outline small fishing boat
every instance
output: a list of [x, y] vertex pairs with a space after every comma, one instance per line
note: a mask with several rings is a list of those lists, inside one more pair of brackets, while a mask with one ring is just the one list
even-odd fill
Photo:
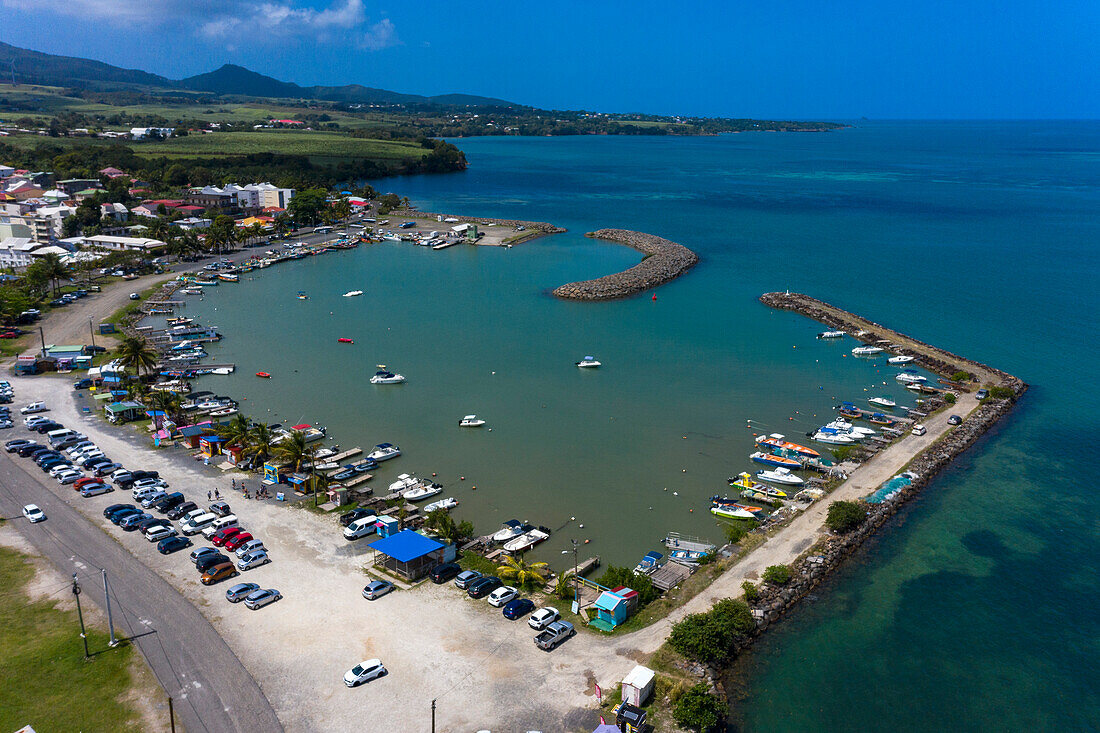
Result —
[[853, 406], [844, 405], [838, 408], [838, 412], [842, 417], [850, 419], [858, 419], [862, 417], [862, 412]]
[[376, 372], [376, 374], [370, 378], [370, 383], [375, 384], [394, 384], [406, 382], [406, 378], [402, 375], [387, 371], [383, 369]]
[[893, 418], [880, 413], [875, 413], [867, 420], [873, 424], [888, 426], [892, 426], [897, 422]]
[[767, 436], [761, 435], [756, 438], [756, 443], [792, 452], [809, 457], [814, 458], [820, 457], [820, 454], [814, 449], [790, 442], [785, 441], [784, 435], [776, 433]]
[[914, 384], [927, 382], [927, 378], [921, 375], [908, 372], [903, 372], [895, 375], [895, 380], [899, 382]]
[[338, 342], [341, 343], [346, 343], [351, 344], [355, 342], [352, 339], [348, 338], [340, 337], [342, 338], [338, 338]]
[[798, 476], [793, 474], [789, 469], [781, 467], [777, 467], [771, 470], [762, 470], [757, 472], [757, 477], [763, 481], [787, 485], [800, 485], [804, 483], [804, 480]]
[[165, 321], [168, 326], [184, 326], [192, 324], [195, 320], [193, 318], [183, 317], [178, 317], [174, 318], [170, 318]]
[[503, 543], [520, 536], [534, 528], [533, 525], [522, 523], [519, 520], [513, 519], [502, 523], [501, 529], [492, 535], [491, 540], [495, 543]]
[[876, 406], [889, 409], [896, 407], [896, 402], [887, 397], [874, 397], [868, 398], [868, 402]]
[[300, 300], [308, 300], [309, 298], [305, 291], [298, 291], [296, 297]]
[[355, 475], [355, 470], [349, 466], [345, 466], [340, 468], [336, 473], [332, 474], [329, 478], [335, 481], [342, 481], [350, 478]]
[[368, 454], [367, 458], [379, 462], [395, 458], [401, 455], [401, 451], [399, 447], [389, 443], [385, 443], [376, 445], [375, 450]]
[[840, 330], [829, 330], [817, 334], [817, 339], [833, 339], [842, 338], [847, 332]]
[[479, 427], [485, 425], [485, 421], [472, 414], [464, 417], [460, 422], [460, 427]]
[[268, 379], [266, 378], [271, 378], [272, 375], [267, 372], [261, 371], [256, 373], [257, 378], [258, 377]]
[[[729, 486], [746, 490], [763, 491], [766, 487], [753, 479], [751, 475], [746, 472], [741, 472], [737, 478], [729, 478], [728, 481]], [[712, 497], [713, 501], [719, 497]]]
[[423, 507], [421, 511], [425, 515], [429, 514], [434, 511], [441, 510], [450, 510], [458, 505], [458, 501], [453, 497], [449, 497], [431, 503]]
[[869, 346], [868, 345], [857, 347], [852, 349], [851, 353], [856, 356], [870, 356], [882, 353], [885, 349], [875, 346]]
[[750, 459], [756, 462], [771, 466], [786, 467], [792, 469], [799, 469], [802, 467], [800, 462], [794, 459], [772, 454], [761, 452], [756, 452], [750, 455]]
[[504, 544], [503, 549], [507, 552], [514, 554], [524, 552], [549, 538], [550, 534], [550, 530], [545, 527], [539, 527], [528, 531], [518, 537], [509, 541]]
[[355, 290], [344, 293], [342, 297], [354, 297], [363, 295], [363, 291], [359, 290]]
[[217, 280], [211, 279], [196, 279], [192, 282], [198, 286], [217, 286], [218, 284]]
[[403, 494], [404, 499], [411, 502], [420, 501], [439, 494], [444, 490], [441, 484], [426, 481]]
[[650, 575], [660, 568], [660, 560], [664, 557], [663, 554], [655, 551], [651, 551], [646, 553], [642, 559], [633, 570], [633, 573], [637, 575]]
[[420, 483], [421, 480], [410, 474], [400, 474], [396, 481], [392, 482], [388, 487], [390, 492], [404, 492], [414, 487]]
[[914, 361], [914, 357], [906, 355], [899, 355], [888, 358], [888, 363], [893, 364], [905, 364]]
[[733, 519], [755, 519], [756, 515], [737, 504], [723, 504], [711, 507], [711, 513], [721, 517]]
[[239, 276], [236, 274], [225, 273], [221, 273], [217, 275], [218, 279], [228, 282], [232, 282], [235, 283], [239, 282]]
[[709, 553], [697, 550], [680, 549], [672, 551], [669, 555], [670, 561], [689, 566], [695, 566], [708, 557]]
[[590, 355], [586, 355], [583, 359], [575, 363], [576, 366], [580, 368], [597, 368], [601, 366], [601, 362], [600, 362]]
[[374, 469], [377, 468], [377, 462], [368, 458], [349, 465], [358, 474], [362, 474]]
[[215, 410], [207, 414], [210, 417], [223, 417], [232, 415], [237, 413], [240, 411], [234, 407], [227, 407], [221, 409]]

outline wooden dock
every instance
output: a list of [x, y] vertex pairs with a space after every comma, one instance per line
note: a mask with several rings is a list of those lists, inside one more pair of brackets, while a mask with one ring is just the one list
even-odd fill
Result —
[[323, 459], [326, 462], [331, 462], [338, 463], [346, 459], [362, 453], [362, 447], [356, 447], [351, 449], [341, 452], [333, 456]]
[[681, 549], [690, 551], [711, 552], [715, 549], [715, 545], [702, 538], [693, 536], [686, 535], [676, 532], [668, 532], [664, 542], [665, 546], [671, 550]]
[[695, 570], [691, 567], [674, 562], [667, 562], [649, 576], [654, 586], [663, 591], [667, 591], [680, 583], [689, 577]]
[[583, 576], [600, 566], [601, 561], [598, 555], [587, 559], [578, 564], [577, 568], [576, 568], [578, 575]]
[[348, 480], [339, 483], [346, 488], [351, 489], [361, 485], [372, 478], [374, 478], [372, 474], [367, 473], [363, 474], [359, 474]]
[[461, 241], [453, 241], [445, 242], [431, 246], [433, 250], [442, 250], [461, 243]]

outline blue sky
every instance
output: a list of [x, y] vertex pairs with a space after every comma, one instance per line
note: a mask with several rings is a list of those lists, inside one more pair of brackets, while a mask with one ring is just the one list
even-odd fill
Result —
[[546, 108], [783, 118], [1097, 118], [1100, 111], [1100, 1], [938, 0], [792, 0], [704, 2], [504, 2], [500, 0], [384, 2], [363, 0], [0, 0], [0, 40], [52, 53], [87, 57], [176, 77], [205, 72], [229, 61], [301, 85], [355, 83], [414, 93], [472, 92]]

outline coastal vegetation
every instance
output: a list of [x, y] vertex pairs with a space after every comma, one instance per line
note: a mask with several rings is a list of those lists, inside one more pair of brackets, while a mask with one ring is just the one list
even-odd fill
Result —
[[725, 705], [719, 697], [711, 693], [705, 684], [699, 683], [684, 691], [675, 702], [672, 710], [673, 718], [679, 725], [694, 731], [705, 733], [720, 730], [725, 721], [727, 712]]
[[839, 533], [845, 533], [854, 529], [864, 522], [866, 518], [866, 510], [862, 502], [841, 500], [832, 502], [827, 510], [826, 525], [830, 530]]
[[727, 598], [715, 603], [709, 611], [691, 614], [673, 625], [668, 644], [672, 649], [688, 659], [708, 665], [720, 665], [729, 661], [735, 653], [736, 644], [753, 631], [755, 622], [749, 607], [744, 601]]
[[767, 567], [762, 575], [762, 579], [766, 582], [775, 585], [785, 585], [791, 580], [792, 574], [791, 568], [787, 565], [783, 564], [778, 564]]
[[609, 565], [606, 570], [597, 581], [600, 585], [610, 588], [616, 588], [622, 586], [628, 587], [637, 592], [639, 597], [639, 610], [643, 607], [656, 600], [662, 594], [653, 584], [650, 576], [635, 574], [631, 568]]
[[511, 581], [522, 588], [531, 588], [541, 583], [545, 578], [548, 572], [548, 562], [528, 562], [522, 557], [505, 557], [503, 563], [497, 567], [497, 574], [502, 580]]

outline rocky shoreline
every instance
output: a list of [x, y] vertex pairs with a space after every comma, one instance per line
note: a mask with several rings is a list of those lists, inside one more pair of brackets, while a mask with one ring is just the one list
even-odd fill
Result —
[[567, 229], [545, 222], [537, 222], [518, 220], [512, 220], [484, 217], [456, 216], [457, 215], [425, 212], [413, 209], [401, 209], [392, 211], [388, 214], [397, 217], [444, 219], [451, 218], [457, 219], [461, 222], [490, 226], [495, 225], [513, 227], [523, 226], [527, 229], [543, 234], [550, 234], [565, 233]]
[[657, 287], [678, 277], [693, 267], [699, 260], [698, 256], [685, 246], [650, 234], [620, 229], [603, 229], [585, 234], [589, 237], [624, 244], [646, 255], [640, 263], [624, 271], [596, 279], [565, 284], [552, 291], [556, 297], [575, 300], [595, 301], [622, 298]]

